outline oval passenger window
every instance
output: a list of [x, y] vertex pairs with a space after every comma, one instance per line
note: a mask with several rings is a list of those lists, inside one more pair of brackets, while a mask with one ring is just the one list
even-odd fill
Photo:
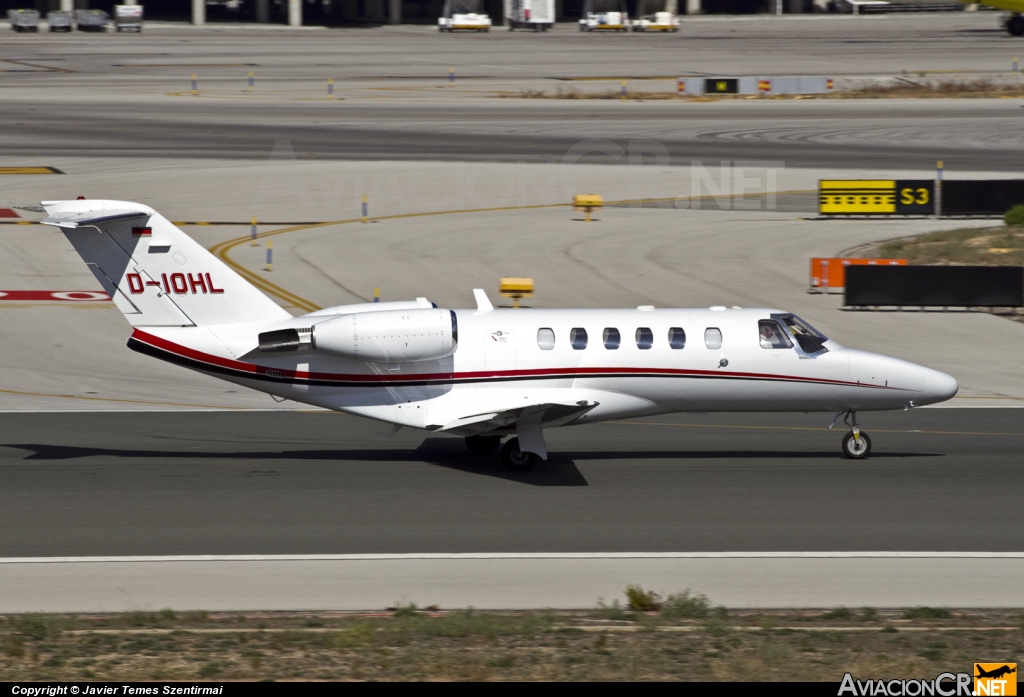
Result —
[[570, 332], [570, 342], [574, 350], [584, 350], [587, 346], [588, 338], [586, 330], [582, 328], [573, 328]]
[[538, 345], [541, 350], [552, 350], [555, 345], [555, 334], [551, 328], [540, 328], [537, 333], [537, 341]]
[[613, 350], [618, 349], [621, 342], [621, 336], [619, 330], [615, 328], [605, 328], [603, 334], [603, 342], [606, 349]]
[[681, 328], [677, 327], [669, 328], [668, 335], [668, 341], [671, 349], [684, 349], [686, 341], [685, 331]]
[[705, 330], [705, 342], [708, 349], [715, 350], [721, 348], [722, 342], [722, 334], [719, 328], [712, 327]]
[[649, 328], [637, 328], [635, 336], [636, 342], [638, 349], [644, 350], [649, 349], [653, 346], [653, 331]]

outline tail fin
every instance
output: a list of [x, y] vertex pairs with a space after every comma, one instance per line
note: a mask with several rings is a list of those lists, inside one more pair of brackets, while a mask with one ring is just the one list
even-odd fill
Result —
[[99, 200], [43, 201], [48, 217], [42, 223], [60, 228], [132, 326], [191, 326], [286, 319], [292, 316], [153, 209], [137, 203]]

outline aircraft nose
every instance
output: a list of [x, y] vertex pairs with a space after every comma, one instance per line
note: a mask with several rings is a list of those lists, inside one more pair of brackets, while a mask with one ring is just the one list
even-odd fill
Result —
[[939, 371], [926, 368], [921, 387], [921, 404], [932, 404], [942, 402], [952, 398], [958, 393], [958, 382], [954, 377]]

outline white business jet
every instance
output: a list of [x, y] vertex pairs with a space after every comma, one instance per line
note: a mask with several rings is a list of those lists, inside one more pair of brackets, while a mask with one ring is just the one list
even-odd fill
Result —
[[841, 346], [792, 313], [781, 310], [714, 307], [706, 309], [494, 309], [483, 290], [475, 290], [477, 309], [443, 310], [425, 299], [337, 306], [293, 317], [150, 207], [131, 202], [80, 200], [44, 202], [46, 224], [60, 227], [134, 329], [127, 346], [135, 351], [272, 395], [390, 423], [394, 430], [410, 427], [463, 436], [472, 453], [490, 455], [511, 435], [500, 451], [505, 467], [525, 471], [547, 455], [543, 429], [676, 412], [822, 411], [841, 416], [850, 428], [841, 445], [848, 458], [863, 458], [871, 451], [871, 440], [857, 425], [858, 411], [902, 409], [945, 401], [957, 394], [957, 381], [949, 375], [900, 359]]

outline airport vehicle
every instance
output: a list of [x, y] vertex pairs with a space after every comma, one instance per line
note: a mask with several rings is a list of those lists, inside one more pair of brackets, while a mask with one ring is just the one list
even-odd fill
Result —
[[631, 24], [633, 31], [656, 31], [679, 32], [679, 23], [676, 0], [639, 0], [637, 7], [637, 19], [633, 20]]
[[70, 32], [73, 28], [73, 13], [65, 11], [52, 11], [47, 13], [46, 18], [49, 32]]
[[509, 31], [517, 29], [531, 29], [535, 31], [546, 31], [552, 27], [555, 19], [555, 5], [554, 0], [504, 0], [504, 15]]
[[105, 12], [101, 10], [75, 10], [75, 20], [78, 30], [82, 31], [99, 32], [105, 32], [109, 19], [109, 15]]
[[114, 26], [116, 32], [129, 31], [141, 32], [143, 28], [143, 6], [139, 5], [114, 5]]
[[843, 453], [854, 459], [869, 455], [872, 440], [858, 426], [857, 412], [917, 407], [953, 398], [959, 388], [954, 377], [907, 361], [838, 345], [797, 316], [784, 310], [713, 307], [705, 309], [495, 309], [482, 289], [474, 290], [476, 309], [440, 309], [426, 299], [336, 306], [293, 317], [152, 208], [125, 201], [79, 200], [42, 202], [48, 217], [41, 222], [61, 229], [132, 326], [129, 349], [275, 396], [393, 424], [393, 432], [409, 427], [463, 436], [470, 450], [483, 456], [500, 448], [502, 461], [511, 470], [529, 470], [538, 458], [548, 459], [543, 429], [675, 412], [698, 411], [822, 411], [845, 417], [850, 430], [842, 440]]
[[38, 26], [40, 15], [38, 11], [29, 9], [13, 9], [8, 11], [8, 18], [12, 30], [19, 32], [38, 32]]
[[490, 17], [486, 14], [482, 0], [445, 0], [442, 15], [438, 20], [438, 30], [442, 32], [465, 31], [475, 31], [486, 32], [490, 31], [492, 24]]
[[1024, 0], [972, 0], [968, 3], [967, 0], [960, 0], [966, 4], [978, 4], [1006, 11], [1008, 14], [1003, 17], [1003, 25], [1010, 35], [1018, 37], [1024, 36]]
[[583, 11], [579, 24], [580, 31], [615, 31], [624, 32], [629, 30], [629, 18], [627, 8], [624, 0], [585, 0]]

